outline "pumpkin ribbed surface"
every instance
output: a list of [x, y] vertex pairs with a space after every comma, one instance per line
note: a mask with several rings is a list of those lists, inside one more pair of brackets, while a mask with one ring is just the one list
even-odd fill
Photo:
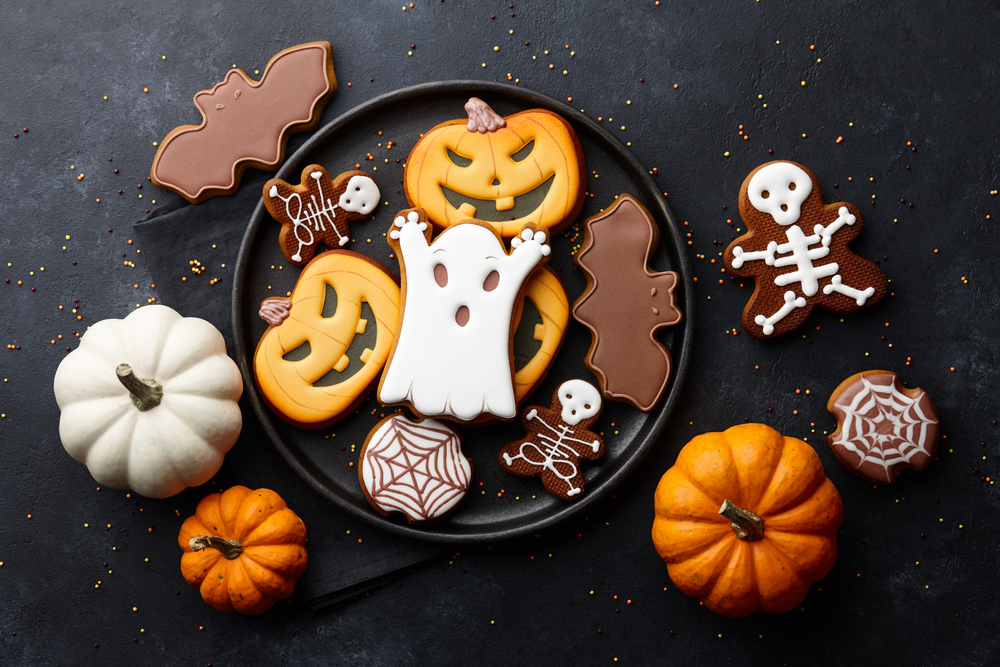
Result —
[[[768, 612], [787, 612], [803, 600], [810, 585], [827, 575], [837, 556], [836, 533], [844, 514], [841, 499], [832, 482], [826, 477], [818, 455], [809, 445], [758, 423], [735, 426], [724, 432], [699, 435], [682, 449], [674, 466], [663, 475], [655, 492], [655, 517], [652, 532], [654, 546], [667, 565], [670, 578], [681, 591], [701, 600], [713, 611], [731, 617], [743, 617], [757, 610]], [[760, 517], [764, 524], [763, 537], [749, 542], [739, 539], [729, 520], [718, 513], [725, 500]]]
[[[181, 528], [177, 542], [185, 552], [181, 561], [182, 574], [191, 586], [199, 587], [203, 599], [214, 608], [223, 611], [236, 610], [245, 614], [259, 614], [270, 608], [277, 601], [293, 594], [296, 579], [304, 572], [307, 562], [305, 525], [274, 490], [262, 489], [252, 490], [243, 486], [235, 486], [222, 493], [214, 493], [202, 499], [194, 516], [187, 518]], [[242, 553], [229, 560], [220, 550], [210, 547], [194, 552], [191, 548], [191, 539], [207, 535], [233, 541], [242, 546]]]

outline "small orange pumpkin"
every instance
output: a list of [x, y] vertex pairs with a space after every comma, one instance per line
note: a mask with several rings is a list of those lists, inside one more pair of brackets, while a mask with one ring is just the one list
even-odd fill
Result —
[[504, 238], [518, 235], [527, 223], [550, 229], [553, 235], [575, 220], [582, 207], [586, 176], [582, 148], [572, 126], [559, 115], [544, 109], [531, 109], [502, 118], [480, 99], [471, 97], [465, 108], [470, 117], [441, 123], [423, 134], [410, 153], [404, 169], [404, 190], [410, 206], [423, 208], [429, 220], [439, 228], [446, 228], [459, 222], [477, 220], [490, 225]]
[[742, 424], [720, 433], [699, 434], [680, 451], [675, 465], [662, 476], [655, 493], [652, 538], [658, 553], [666, 562], [670, 578], [681, 591], [700, 600], [714, 612], [737, 619], [758, 610], [780, 614], [794, 608], [804, 599], [809, 586], [828, 574], [837, 556], [836, 532], [844, 515], [841, 499], [831, 480], [827, 479], [817, 453], [804, 441], [784, 436], [763, 424]]
[[268, 610], [277, 600], [286, 598], [294, 592], [296, 580], [304, 572], [307, 563], [306, 530], [301, 520], [277, 493], [268, 489], [251, 490], [243, 486], [234, 486], [224, 492], [210, 494], [201, 500], [194, 515], [184, 521], [177, 540], [184, 553], [181, 560], [181, 572], [191, 586], [199, 587], [203, 600], [219, 611], [236, 610], [244, 614], [259, 614]]

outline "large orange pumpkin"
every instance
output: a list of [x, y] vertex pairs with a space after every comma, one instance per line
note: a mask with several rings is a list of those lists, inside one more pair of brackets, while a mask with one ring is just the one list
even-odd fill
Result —
[[743, 617], [757, 610], [780, 613], [791, 610], [803, 600], [809, 587], [828, 573], [837, 557], [836, 532], [844, 515], [840, 495], [825, 474], [817, 453], [805, 442], [782, 435], [763, 424], [743, 424], [721, 432], [698, 435], [682, 449], [674, 466], [661, 477], [654, 499], [655, 515], [652, 532], [654, 546], [666, 563], [671, 580], [683, 592], [701, 600], [711, 610], [728, 617]]
[[252, 490], [243, 486], [235, 486], [223, 492], [210, 494], [199, 503], [195, 515], [184, 521], [177, 540], [184, 552], [181, 561], [181, 572], [189, 585], [199, 587], [204, 601], [219, 611], [236, 610], [244, 614], [259, 614], [268, 610], [277, 600], [286, 598], [294, 592], [296, 579], [304, 572], [307, 562], [305, 525], [274, 490], [262, 489]]
[[410, 152], [404, 171], [404, 190], [411, 207], [422, 207], [433, 225], [443, 228], [472, 219], [490, 224], [503, 238], [517, 236], [526, 224], [535, 224], [558, 232], [575, 219], [582, 208], [585, 183], [585, 165], [579, 140], [569, 123], [557, 114], [543, 109], [533, 109], [502, 118], [480, 99], [472, 98], [466, 106], [470, 118], [447, 121], [426, 132]]

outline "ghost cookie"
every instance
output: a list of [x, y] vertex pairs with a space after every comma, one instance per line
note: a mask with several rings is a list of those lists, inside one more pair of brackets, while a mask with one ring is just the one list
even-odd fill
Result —
[[369, 434], [361, 452], [358, 470], [359, 480], [366, 497], [376, 511], [386, 517], [392, 512], [402, 513], [410, 524], [428, 523], [442, 518], [454, 510], [467, 494], [472, 478], [472, 462], [462, 454], [460, 436], [450, 426], [432, 419], [412, 421], [398, 414], [382, 419]]
[[381, 193], [373, 179], [362, 171], [347, 171], [331, 179], [321, 165], [311, 164], [303, 169], [299, 186], [291, 185], [280, 179], [271, 179], [263, 185], [263, 201], [270, 215], [280, 223], [279, 244], [286, 259], [295, 266], [305, 266], [312, 258], [320, 242], [333, 249], [345, 246], [350, 240], [349, 221], [361, 220], [377, 209]]
[[504, 238], [515, 237], [528, 224], [548, 229], [550, 235], [565, 228], [582, 210], [585, 185], [585, 167], [581, 145], [571, 125], [559, 115], [544, 109], [531, 109], [502, 118], [481, 99], [472, 97], [464, 107], [469, 117], [444, 122], [424, 133], [409, 154], [404, 171], [404, 190], [410, 206], [423, 208], [430, 222], [440, 229], [465, 221], [477, 220], [490, 226]]
[[369, 393], [378, 379], [393, 343], [400, 313], [401, 294], [395, 278], [389, 270], [371, 258], [346, 250], [332, 250], [315, 257], [303, 270], [289, 298], [269, 298], [261, 304], [259, 316], [269, 324], [254, 353], [253, 369], [261, 395], [270, 408], [284, 420], [300, 428], [315, 429], [331, 425], [351, 412]]
[[602, 405], [600, 393], [594, 386], [582, 380], [571, 380], [561, 384], [553, 396], [550, 409], [539, 406], [528, 406], [522, 410], [521, 423], [527, 433], [523, 439], [506, 445], [498, 455], [498, 462], [505, 471], [523, 477], [540, 476], [545, 489], [554, 496], [566, 500], [574, 500], [580, 497], [584, 489], [584, 480], [580, 465], [581, 459], [592, 461], [604, 457], [605, 447], [602, 438], [589, 429], [600, 416]]
[[587, 276], [587, 288], [573, 305], [573, 316], [592, 332], [592, 344], [584, 363], [598, 377], [604, 398], [626, 402], [646, 413], [659, 402], [667, 387], [672, 366], [670, 353], [655, 335], [660, 328], [677, 324], [683, 318], [673, 294], [679, 279], [674, 271], [651, 272], [648, 267], [649, 259], [658, 242], [658, 229], [650, 213], [632, 195], [622, 194], [608, 210], [585, 220], [585, 243], [573, 259]]
[[387, 404], [407, 404], [422, 417], [442, 417], [467, 422], [485, 415], [511, 421], [517, 413], [512, 356], [513, 312], [528, 276], [551, 254], [545, 231], [528, 225], [511, 243], [512, 251], [508, 254], [499, 236], [490, 226], [476, 222], [463, 222], [448, 228], [431, 242], [431, 229], [421, 209], [403, 210], [393, 221], [387, 239], [399, 257], [402, 277], [403, 306], [398, 334], [378, 390], [379, 400]]
[[841, 314], [872, 306], [884, 296], [887, 287], [886, 278], [878, 267], [851, 252], [847, 245], [861, 233], [862, 219], [857, 207], [844, 203], [824, 204], [819, 184], [814, 175], [801, 165], [787, 161], [774, 161], [758, 167], [743, 182], [739, 198], [739, 211], [750, 232], [733, 241], [725, 252], [724, 261], [729, 274], [738, 278], [754, 278], [756, 287], [743, 312], [742, 323], [747, 334], [759, 339], [776, 337], [796, 329], [816, 305]]
[[862, 478], [877, 483], [893, 483], [900, 469], [907, 468], [917, 471], [923, 470], [933, 459], [937, 449], [939, 434], [939, 424], [935, 406], [928, 394], [920, 388], [908, 389], [901, 386], [895, 372], [874, 370], [859, 373], [846, 379], [835, 389], [826, 407], [838, 419], [838, 428], [828, 437], [831, 448], [842, 464]]

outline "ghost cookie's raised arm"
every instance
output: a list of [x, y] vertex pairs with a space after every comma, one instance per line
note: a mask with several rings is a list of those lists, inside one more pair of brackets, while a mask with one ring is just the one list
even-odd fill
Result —
[[545, 231], [533, 225], [526, 225], [519, 236], [513, 238], [511, 242], [512, 250], [504, 263], [509, 267], [507, 270], [516, 283], [520, 284], [534, 268], [549, 256], [551, 249], [547, 242], [547, 236]]
[[388, 234], [390, 245], [397, 249], [401, 260], [412, 264], [430, 256], [429, 246], [431, 231], [424, 214], [423, 209], [416, 208], [408, 211], [401, 211], [395, 218]]

